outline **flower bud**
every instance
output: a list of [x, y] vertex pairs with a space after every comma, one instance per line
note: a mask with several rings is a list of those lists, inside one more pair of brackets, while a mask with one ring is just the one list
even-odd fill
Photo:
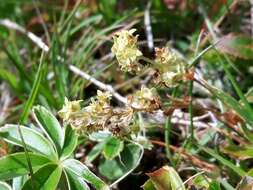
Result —
[[65, 97], [64, 105], [60, 111], [58, 113], [61, 118], [65, 121], [69, 119], [72, 115], [80, 111], [81, 109], [80, 102], [83, 100], [71, 101], [70, 101]]

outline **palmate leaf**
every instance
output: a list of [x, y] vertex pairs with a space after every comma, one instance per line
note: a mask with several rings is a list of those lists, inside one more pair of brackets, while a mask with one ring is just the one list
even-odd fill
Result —
[[62, 169], [59, 165], [53, 164], [48, 164], [41, 168], [35, 173], [34, 174], [32, 180], [31, 178], [27, 180], [22, 189], [23, 190], [29, 190], [33, 189], [40, 190], [55, 190], [57, 186], [60, 179], [62, 173]]
[[61, 155], [61, 159], [67, 158], [68, 157], [72, 154], [76, 147], [78, 139], [78, 134], [77, 136], [75, 129], [74, 131], [70, 125], [67, 125], [65, 129], [65, 135], [63, 149]]
[[[41, 134], [33, 129], [24, 126], [20, 126], [21, 128], [22, 134], [28, 150], [43, 154], [48, 156], [50, 159], [55, 160], [57, 159], [57, 154], [54, 149], [53, 145]], [[22, 143], [19, 131], [18, 130], [18, 125], [17, 125], [8, 124], [3, 127], [0, 128], [0, 137], [4, 139], [6, 141], [10, 143], [15, 145], [22, 146]]]
[[34, 116], [37, 122], [41, 129], [45, 132], [48, 137], [54, 143], [59, 155], [61, 152], [61, 150], [63, 146], [64, 140], [64, 134], [60, 124], [58, 121], [51, 112], [48, 111], [45, 107], [41, 106], [35, 106], [33, 110]]
[[69, 170], [65, 170], [65, 171], [67, 178], [69, 186], [69, 189], [74, 190], [90, 190], [89, 186], [87, 184], [82, 177], [78, 176], [73, 172]]
[[90, 171], [88, 167], [81, 163], [80, 161], [72, 159], [67, 159], [69, 160], [65, 160], [63, 163], [65, 170], [68, 171], [68, 170], [72, 172], [78, 176], [81, 177], [87, 182], [91, 184], [98, 190], [109, 190], [109, 187], [103, 181]]
[[[22, 153], [17, 153], [5, 156], [0, 158], [0, 180], [4, 180], [11, 179], [15, 177], [25, 175], [29, 173], [28, 165], [27, 162], [26, 157], [24, 152], [20, 152]], [[44, 156], [39, 154], [31, 153], [29, 153], [29, 157], [31, 162], [32, 167], [34, 171], [39, 169], [40, 168], [44, 165], [50, 162], [50, 160]]]
[[104, 142], [100, 142], [93, 147], [91, 151], [90, 151], [86, 157], [86, 162], [89, 163], [90, 163], [98, 157], [103, 150], [104, 147], [106, 143], [106, 141]]
[[120, 153], [123, 149], [124, 145], [123, 141], [121, 141], [121, 140], [114, 137], [110, 137], [112, 138], [108, 139], [103, 149], [103, 153], [107, 160], [108, 159], [112, 159], [119, 155]]
[[141, 147], [136, 145], [137, 144], [128, 143], [130, 144], [125, 145], [124, 149], [120, 154], [120, 158], [117, 158], [117, 157], [111, 160], [106, 160], [99, 165], [99, 171], [102, 175], [106, 177], [110, 180], [116, 180], [116, 179], [129, 174], [129, 172], [133, 171], [139, 164], [140, 161], [142, 157], [142, 151]]

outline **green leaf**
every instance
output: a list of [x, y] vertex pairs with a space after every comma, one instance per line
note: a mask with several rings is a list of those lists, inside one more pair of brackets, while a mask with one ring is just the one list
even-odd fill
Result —
[[66, 89], [68, 86], [66, 81], [67, 77], [67, 73], [68, 71], [66, 68], [66, 64], [63, 64], [63, 62], [58, 60], [58, 56], [60, 55], [60, 46], [57, 31], [56, 31], [53, 36], [52, 38], [51, 47], [51, 62], [53, 66], [54, 76], [55, 85], [56, 89], [56, 93], [58, 94], [58, 98], [57, 99], [61, 105], [64, 103], [64, 97], [68, 96], [67, 93], [67, 89]]
[[0, 38], [5, 39], [3, 40], [7, 40], [8, 35], [9, 37], [9, 33], [8, 29], [3, 26], [0, 26]]
[[223, 38], [216, 46], [221, 52], [226, 53], [233, 56], [245, 59], [253, 59], [253, 42], [252, 38], [244, 35], [238, 35], [230, 33], [224, 37]]
[[[20, 126], [27, 148], [28, 149], [48, 156], [52, 159], [55, 160], [57, 159], [57, 154], [54, 149], [52, 144], [42, 135], [38, 132], [33, 129], [24, 126]], [[15, 145], [22, 146], [22, 143], [20, 135], [18, 129], [18, 125], [17, 125], [8, 124], [3, 127], [0, 128], [0, 137], [1, 137], [6, 141], [10, 143]]]
[[12, 189], [7, 183], [3, 182], [0, 181], [0, 190], [12, 190]]
[[124, 175], [126, 169], [122, 165], [118, 159], [108, 160], [105, 159], [102, 163], [99, 164], [99, 173], [104, 176], [111, 181], [116, 179], [119, 178]]
[[244, 176], [246, 173], [242, 168], [238, 167], [228, 160], [223, 157], [219, 155], [214, 151], [209, 148], [200, 146], [201, 145], [198, 145], [200, 149], [201, 149], [215, 158], [223, 164], [231, 169], [240, 176]]
[[110, 159], [110, 160], [114, 158], [119, 155], [122, 150], [123, 150], [124, 144], [123, 142], [115, 137], [111, 137], [106, 143], [103, 149], [103, 153], [106, 158], [106, 159]]
[[69, 170], [74, 173], [78, 176], [83, 178], [86, 181], [91, 184], [98, 190], [108, 190], [109, 188], [104, 182], [89, 170], [89, 168], [77, 160], [72, 159], [68, 159], [63, 162], [65, 170]]
[[40, 62], [38, 70], [36, 74], [35, 80], [34, 80], [32, 89], [29, 96], [28, 101], [26, 103], [22, 113], [20, 117], [20, 123], [23, 124], [25, 123], [28, 117], [29, 112], [36, 98], [40, 85], [42, 78], [43, 68], [42, 70], [43, 62], [44, 62], [42, 58], [43, 58], [43, 53], [42, 51], [42, 56]]
[[224, 188], [224, 189], [229, 190], [235, 190], [235, 188], [232, 188], [234, 187], [230, 184], [224, 179], [218, 179], [218, 180], [220, 183]]
[[62, 152], [61, 156], [62, 160], [64, 158], [70, 157], [69, 156], [72, 154], [76, 147], [77, 146], [78, 136], [75, 131], [75, 129], [74, 131], [70, 125], [67, 125], [65, 131], [65, 138]]
[[253, 168], [251, 168], [247, 173], [247, 175], [253, 177]]
[[251, 146], [243, 145], [245, 146], [232, 145], [228, 145], [230, 146], [227, 146], [223, 148], [223, 152], [235, 157], [238, 159], [243, 160], [251, 158], [253, 158], [253, 147]]
[[112, 160], [106, 160], [99, 165], [99, 172], [104, 176], [111, 180], [113, 180], [119, 178], [137, 167], [141, 158], [141, 148], [138, 146], [134, 144], [130, 143], [129, 145], [128, 143], [120, 154], [120, 158], [116, 158]]
[[251, 130], [249, 129], [248, 128], [249, 125], [244, 123], [242, 123], [241, 126], [244, 133], [247, 139], [252, 143], [253, 143], [253, 135]]
[[181, 179], [176, 171], [171, 167], [165, 166], [154, 172], [146, 174], [150, 177], [150, 178], [153, 184], [157, 190], [179, 190], [177, 189], [185, 190], [185, 187]]
[[90, 151], [86, 157], [86, 161], [87, 163], [91, 163], [94, 159], [96, 159], [103, 150], [104, 147], [106, 143], [106, 141], [102, 142], [100, 142], [93, 147], [91, 151]]
[[105, 131], [98, 131], [100, 132], [95, 132], [89, 135], [89, 139], [93, 141], [100, 142], [106, 141], [106, 140], [112, 136], [113, 135], [109, 132]]
[[12, 182], [12, 186], [13, 190], [20, 190], [24, 184], [27, 179], [28, 179], [28, 175], [23, 175], [25, 176], [21, 176], [13, 178]]
[[[248, 103], [241, 104], [236, 100], [228, 94], [218, 89], [211, 86], [212, 85], [205, 84], [206, 88], [211, 92], [226, 105], [230, 108], [234, 110], [236, 112], [248, 123], [252, 125], [253, 123], [253, 116], [251, 113], [251, 109], [247, 106], [245, 105]], [[244, 133], [246, 138], [252, 143], [253, 143], [253, 136], [251, 132], [247, 127], [247, 125], [243, 124], [242, 125], [242, 129]]]
[[226, 105], [230, 108], [237, 112], [243, 119], [249, 123], [253, 124], [253, 118], [244, 106], [243, 106], [236, 100], [228, 94], [224, 92], [219, 89], [213, 87], [209, 85], [207, 86], [206, 86], [210, 92], [211, 92]]
[[148, 179], [142, 186], [143, 189], [146, 190], [156, 190], [156, 189], [151, 179]]
[[33, 110], [35, 118], [37, 122], [41, 129], [45, 132], [48, 137], [55, 145], [58, 151], [58, 154], [60, 154], [63, 146], [64, 140], [64, 136], [63, 131], [60, 124], [53, 114], [44, 107], [42, 106], [35, 106]]
[[[29, 173], [29, 170], [27, 162], [25, 153], [23, 152], [21, 153], [17, 153], [5, 156], [0, 158], [0, 179], [3, 180], [10, 179], [18, 176], [25, 175]], [[30, 151], [29, 156], [33, 170], [37, 170], [38, 169], [44, 165], [50, 162], [51, 161], [47, 158], [39, 154], [31, 153]]]
[[127, 144], [122, 152], [121, 151], [120, 157], [122, 162], [120, 163], [123, 163], [123, 167], [125, 168], [125, 171], [127, 171], [131, 168], [136, 167], [137, 164], [140, 159], [141, 150], [140, 146], [138, 146], [135, 144], [129, 143], [131, 144]]
[[40, 190], [55, 190], [57, 186], [61, 176], [62, 172], [62, 168], [59, 166], [55, 164], [48, 164], [41, 168], [33, 175], [33, 179], [31, 181], [31, 178], [25, 183], [22, 189], [23, 190], [29, 190], [33, 189]]
[[248, 101], [248, 102], [253, 103], [253, 87], [251, 87], [245, 95], [245, 96]]
[[77, 175], [73, 172], [69, 170], [65, 170], [67, 177], [69, 185], [71, 190], [90, 190], [89, 186], [87, 184], [83, 179], [83, 178]]
[[193, 180], [193, 183], [196, 188], [199, 188], [208, 189], [210, 182], [209, 178], [206, 178], [208, 177], [201, 175], [196, 176]]
[[9, 84], [14, 90], [18, 91], [20, 90], [18, 84], [17, 77], [12, 73], [2, 68], [0, 68], [0, 77], [3, 81], [4, 80], [9, 83]]
[[209, 185], [209, 186], [208, 190], [221, 190], [220, 185], [217, 181], [212, 181]]

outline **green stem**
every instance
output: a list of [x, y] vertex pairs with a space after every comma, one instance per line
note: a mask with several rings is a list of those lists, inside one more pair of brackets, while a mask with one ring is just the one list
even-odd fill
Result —
[[18, 124], [18, 129], [20, 136], [23, 148], [24, 148], [25, 156], [27, 161], [30, 174], [31, 178], [31, 180], [32, 190], [35, 190], [35, 186], [33, 176], [33, 171], [31, 161], [27, 148], [26, 144], [24, 140], [23, 134], [22, 133], [20, 124]]
[[192, 102], [193, 96], [193, 81], [190, 81], [189, 84], [189, 92], [190, 100], [189, 107], [190, 121], [190, 125], [191, 141], [195, 140], [194, 139], [194, 132], [193, 117], [193, 103], [192, 105], [193, 100]]
[[[34, 81], [32, 89], [28, 99], [26, 103], [20, 118], [20, 123], [23, 124], [26, 122], [29, 114], [30, 109], [32, 106], [38, 93], [38, 92], [42, 78], [42, 69], [43, 63], [44, 53], [43, 51], [41, 55], [39, 67], [36, 76], [35, 81]], [[23, 147], [24, 147], [25, 154], [29, 169], [31, 177], [32, 187], [33, 190], [35, 190], [34, 182], [33, 177], [33, 171], [31, 162], [27, 148], [26, 144], [25, 143], [20, 125], [18, 125], [18, 129]]]
[[209, 46], [202, 51], [196, 56], [194, 58], [189, 64], [188, 68], [192, 68], [192, 67], [196, 66], [196, 63], [197, 65], [199, 59], [206, 53], [211, 49], [215, 47], [222, 39], [217, 40], [215, 43], [214, 43]]
[[146, 62], [154, 65], [155, 64], [155, 60], [154, 62], [153, 60], [148, 58], [144, 56], [139, 57], [139, 60], [142, 60]]
[[171, 118], [169, 117], [166, 118], [165, 129], [165, 141], [166, 147], [165, 145], [166, 150], [165, 148], [167, 158], [168, 158], [172, 165], [173, 166], [175, 166], [174, 159], [173, 161], [172, 155], [170, 149], [170, 132], [172, 127], [171, 122]]

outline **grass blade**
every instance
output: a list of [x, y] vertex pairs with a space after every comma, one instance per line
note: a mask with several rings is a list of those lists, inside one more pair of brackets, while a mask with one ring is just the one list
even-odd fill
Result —
[[28, 115], [31, 108], [36, 98], [39, 88], [42, 79], [43, 63], [44, 52], [42, 52], [42, 53], [39, 66], [34, 83], [32, 89], [32, 90], [29, 97], [27, 102], [26, 103], [23, 111], [20, 118], [20, 123], [23, 124], [27, 121]]

